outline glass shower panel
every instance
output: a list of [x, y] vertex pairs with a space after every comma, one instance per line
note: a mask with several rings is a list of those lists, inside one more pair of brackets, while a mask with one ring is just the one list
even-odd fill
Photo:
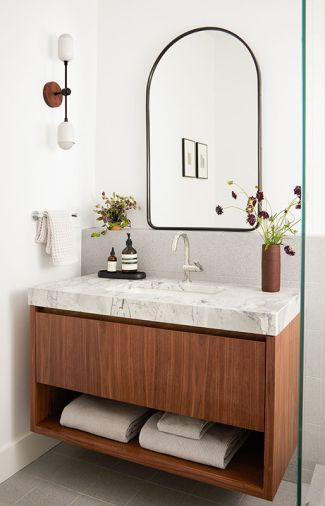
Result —
[[306, 144], [305, 159], [306, 163], [305, 178], [305, 260], [302, 266], [302, 280], [305, 296], [305, 306], [303, 326], [304, 346], [303, 374], [301, 384], [303, 388], [303, 413], [301, 419], [302, 441], [302, 451], [300, 463], [301, 473], [301, 505], [312, 506], [325, 506], [325, 500], [325, 212], [324, 199], [325, 177], [325, 29], [325, 4], [323, 0], [303, 1], [306, 9], [306, 63], [305, 67], [306, 99]]

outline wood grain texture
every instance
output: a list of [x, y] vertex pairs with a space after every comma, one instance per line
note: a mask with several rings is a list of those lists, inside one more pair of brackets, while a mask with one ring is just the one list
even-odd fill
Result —
[[254, 341], [117, 323], [38, 312], [36, 316], [36, 382], [154, 408], [260, 431], [264, 430], [265, 357], [265, 342]]
[[263, 433], [253, 433], [251, 437], [239, 451], [225, 470], [212, 467], [173, 457], [141, 448], [136, 439], [126, 444], [103, 438], [81, 431], [64, 427], [60, 425], [57, 418], [53, 417], [42, 422], [35, 427], [36, 432], [47, 436], [54, 437], [58, 439], [119, 458], [138, 463], [192, 479], [259, 497], [263, 497]]
[[295, 449], [297, 444], [298, 432], [298, 405], [299, 393], [298, 388], [299, 366], [300, 332], [300, 320], [298, 315], [278, 336], [268, 336], [266, 343], [266, 393], [265, 416], [265, 445], [264, 468], [264, 481], [265, 497], [272, 500], [276, 492]]
[[[84, 317], [81, 313], [70, 317], [70, 312], [56, 312], [31, 307], [31, 428], [36, 432], [124, 459], [129, 460], [225, 488], [272, 500], [296, 446], [297, 437], [299, 336], [299, 316], [279, 335], [249, 340], [242, 335], [212, 335], [205, 329], [202, 333], [197, 329], [164, 325], [160, 326], [134, 322], [122, 323], [120, 319], [109, 320], [105, 317]], [[263, 433], [255, 432], [225, 470], [221, 470], [143, 449], [134, 441], [126, 445], [76, 430], [61, 427], [58, 421], [62, 408], [80, 392], [88, 393], [240, 426], [258, 426]]]
[[36, 314], [35, 307], [31, 307], [30, 310], [30, 400], [30, 424], [31, 430], [35, 429], [36, 424], [48, 417], [61, 412], [66, 405], [76, 396], [75, 392], [65, 390], [56, 388], [50, 385], [40, 384], [36, 382]]

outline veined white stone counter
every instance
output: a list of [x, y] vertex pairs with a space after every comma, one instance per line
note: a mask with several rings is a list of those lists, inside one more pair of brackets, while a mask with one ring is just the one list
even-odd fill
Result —
[[29, 304], [42, 307], [151, 321], [257, 334], [277, 335], [299, 314], [300, 304], [297, 290], [286, 288], [277, 293], [264, 293], [259, 287], [200, 282], [185, 283], [178, 280], [149, 278], [139, 281], [118, 280], [98, 278], [96, 274], [39, 285], [29, 289]]

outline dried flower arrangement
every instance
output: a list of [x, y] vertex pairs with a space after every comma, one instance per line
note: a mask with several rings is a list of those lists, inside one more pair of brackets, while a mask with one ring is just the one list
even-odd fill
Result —
[[94, 211], [98, 215], [97, 220], [103, 222], [102, 227], [105, 229], [100, 232], [93, 232], [90, 237], [99, 237], [106, 234], [108, 230], [118, 230], [130, 226], [131, 222], [127, 215], [128, 210], [137, 209], [137, 203], [133, 196], [124, 196], [118, 195], [114, 192], [110, 198], [103, 191], [101, 195], [103, 202], [102, 204], [97, 204]]
[[[246, 216], [246, 222], [252, 227], [257, 227], [264, 241], [264, 247], [266, 251], [272, 245], [283, 245], [283, 241], [291, 235], [295, 235], [298, 231], [294, 227], [301, 221], [296, 219], [292, 211], [301, 209], [301, 186], [296, 186], [293, 191], [295, 196], [288, 205], [287, 207], [280, 211], [274, 213], [268, 200], [264, 195], [263, 191], [259, 190], [256, 185], [256, 194], [251, 196], [240, 186], [231, 179], [226, 183], [230, 186], [235, 187], [236, 191], [232, 190], [231, 195], [235, 201], [240, 195], [244, 195], [246, 203], [245, 208], [234, 206], [229, 206], [224, 208], [219, 205], [215, 208], [217, 215], [222, 215], [225, 209], [234, 208], [244, 212]], [[294, 251], [289, 245], [284, 245], [284, 252], [290, 256], [296, 255]]]

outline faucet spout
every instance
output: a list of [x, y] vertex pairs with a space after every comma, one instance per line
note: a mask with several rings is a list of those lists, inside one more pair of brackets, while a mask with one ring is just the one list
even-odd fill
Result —
[[190, 264], [190, 246], [189, 239], [186, 233], [180, 233], [175, 235], [173, 240], [172, 247], [172, 252], [176, 252], [179, 240], [182, 236], [184, 243], [184, 263], [183, 267], [184, 275], [184, 281], [191, 282], [190, 275], [191, 272], [198, 272], [203, 271], [203, 268], [199, 262], [194, 262], [194, 264]]
[[176, 252], [179, 239], [182, 237], [184, 242], [184, 248], [185, 260], [185, 264], [189, 264], [190, 250], [190, 245], [188, 237], [186, 233], [178, 233], [180, 234], [176, 234], [173, 240], [172, 247], [172, 251], [175, 252]]

